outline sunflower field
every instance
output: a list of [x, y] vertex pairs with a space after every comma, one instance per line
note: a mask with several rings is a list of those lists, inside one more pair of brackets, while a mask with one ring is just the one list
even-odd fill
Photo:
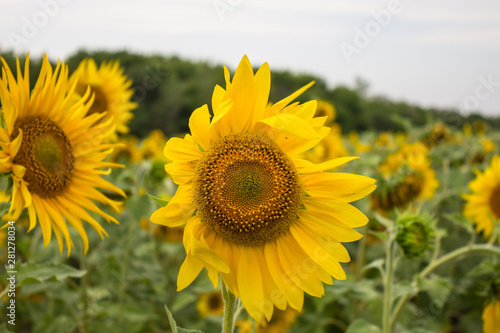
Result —
[[81, 51], [66, 60], [52, 63], [47, 59], [4, 53], [0, 59], [0, 214], [2, 218], [0, 233], [0, 332], [71, 333], [241, 332], [382, 333], [397, 332], [500, 333], [500, 143], [500, 118], [485, 118], [478, 114], [464, 115], [452, 110], [435, 110], [367, 95], [362, 86], [329, 88], [321, 78], [275, 70], [243, 56], [237, 68], [156, 55]]

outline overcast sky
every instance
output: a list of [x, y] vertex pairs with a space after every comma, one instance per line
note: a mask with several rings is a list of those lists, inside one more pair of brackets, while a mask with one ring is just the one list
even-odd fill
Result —
[[180, 1], [84, 0], [0, 0], [0, 53], [11, 50], [39, 55], [45, 52], [53, 59], [64, 59], [80, 48], [115, 50], [123, 49], [143, 53], [175, 54], [194, 60], [200, 59], [235, 67], [243, 55], [247, 54], [255, 67], [267, 61], [272, 69], [287, 69], [297, 72], [307, 72], [324, 78], [332, 87], [340, 83], [353, 86], [356, 77], [361, 77], [370, 83], [369, 95], [382, 94], [396, 100], [404, 100], [424, 106], [455, 107], [467, 112], [477, 109], [486, 114], [500, 115], [500, 0], [382, 1], [374, 0], [342, 1], [326, 0], [186, 0]]

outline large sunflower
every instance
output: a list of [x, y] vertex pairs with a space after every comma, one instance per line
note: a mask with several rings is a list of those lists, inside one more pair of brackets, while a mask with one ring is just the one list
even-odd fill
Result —
[[323, 126], [326, 117], [315, 118], [316, 101], [289, 104], [313, 83], [308, 85], [273, 105], [267, 106], [270, 87], [270, 71], [266, 62], [255, 74], [246, 55], [240, 63], [231, 82], [229, 71], [224, 67], [226, 89], [216, 85], [212, 98], [213, 120], [206, 105], [195, 110], [188, 121], [191, 133], [182, 138], [170, 138], [165, 147], [165, 155], [171, 162], [164, 167], [179, 187], [169, 204], [153, 213], [151, 221], [171, 227], [185, 225], [184, 242], [187, 256], [179, 271], [177, 285], [179, 290], [188, 286], [205, 266], [212, 283], [217, 286], [219, 272], [230, 291], [241, 300], [248, 313], [259, 322], [264, 317], [270, 320], [275, 306], [283, 311], [288, 305], [298, 310], [302, 309], [304, 298], [303, 291], [318, 297], [325, 293], [322, 282], [332, 284], [332, 277], [345, 280], [346, 276], [339, 262], [347, 262], [351, 259], [341, 242], [355, 241], [363, 236], [352, 228], [367, 224], [368, 218], [348, 203], [366, 196], [375, 189], [375, 179], [351, 174], [323, 172], [355, 159], [347, 156], [316, 165], [297, 156], [313, 147], [328, 134], [329, 129]]
[[394, 208], [402, 208], [414, 201], [418, 201], [431, 198], [439, 186], [439, 182], [428, 158], [428, 149], [423, 143], [414, 143], [405, 145], [396, 152], [388, 156], [386, 160], [380, 165], [380, 177], [383, 183], [371, 197], [372, 206], [380, 212], [384, 213]]
[[[133, 115], [131, 111], [137, 107], [137, 103], [129, 101], [133, 95], [133, 91], [130, 87], [132, 83], [123, 72], [118, 61], [104, 62], [98, 68], [93, 58], [87, 58], [82, 61], [70, 78], [70, 86], [76, 82], [75, 92], [78, 99], [85, 94], [89, 86], [92, 94], [88, 96], [89, 100], [93, 94], [94, 99], [88, 111], [88, 114], [101, 113], [106, 113], [105, 120], [112, 119], [118, 133], [123, 134], [129, 132], [128, 124]], [[116, 135], [114, 133], [111, 138], [116, 139]]]
[[110, 199], [96, 189], [101, 188], [124, 196], [124, 192], [100, 177], [109, 172], [102, 169], [120, 166], [102, 161], [112, 152], [113, 145], [102, 143], [113, 131], [112, 118], [103, 121], [104, 113], [86, 114], [93, 102], [88, 93], [75, 103], [71, 101], [74, 87], [68, 86], [68, 70], [66, 65], [58, 63], [54, 71], [44, 55], [40, 74], [32, 92], [30, 94], [29, 73], [29, 57], [25, 63], [24, 76], [18, 59], [17, 64], [17, 81], [4, 59], [0, 86], [0, 115], [3, 121], [0, 131], [0, 172], [9, 173], [13, 183], [8, 214], [3, 217], [4, 220], [17, 220], [25, 207], [28, 211], [30, 224], [29, 231], [35, 227], [38, 221], [42, 230], [45, 246], [49, 244], [53, 230], [62, 253], [64, 236], [68, 249], [68, 256], [73, 245], [65, 219], [74, 227], [83, 239], [85, 252], [88, 248], [88, 239], [81, 220], [87, 221], [102, 237], [106, 233], [102, 227], [86, 210], [93, 212], [101, 216], [109, 222], [119, 223], [95, 205], [94, 200], [110, 206], [117, 210], [120, 203]]
[[500, 329], [500, 298], [490, 303], [489, 303], [483, 311], [482, 315], [483, 325], [483, 333], [498, 333]]
[[483, 173], [476, 171], [476, 178], [468, 184], [473, 193], [463, 195], [464, 199], [467, 201], [464, 208], [464, 215], [473, 221], [476, 225], [477, 233], [482, 231], [487, 238], [493, 231], [495, 226], [494, 222], [500, 223], [500, 155], [495, 155], [492, 159], [491, 164]]

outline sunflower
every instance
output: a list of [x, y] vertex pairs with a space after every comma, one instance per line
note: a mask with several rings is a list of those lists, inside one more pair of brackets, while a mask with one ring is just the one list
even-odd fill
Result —
[[483, 311], [482, 317], [483, 323], [483, 333], [500, 333], [500, 299], [496, 299], [498, 300], [489, 303]]
[[380, 176], [382, 183], [378, 190], [371, 197], [372, 206], [382, 214], [393, 208], [401, 208], [405, 207], [411, 202], [431, 198], [439, 186], [435, 171], [431, 167], [428, 157], [428, 149], [423, 143], [415, 143], [404, 145], [401, 149], [387, 157], [380, 167]]
[[483, 232], [487, 238], [492, 233], [495, 227], [494, 222], [500, 223], [500, 155], [495, 155], [492, 159], [490, 166], [482, 173], [476, 170], [476, 178], [468, 184], [473, 193], [463, 195], [463, 198], [467, 201], [464, 208], [464, 215], [475, 223], [477, 232]]
[[[87, 97], [87, 101], [93, 96], [94, 100], [87, 112], [90, 116], [95, 113], [102, 114], [106, 113], [103, 120], [111, 120], [116, 129], [117, 133], [124, 134], [129, 132], [128, 123], [133, 117], [133, 113], [131, 111], [137, 107], [137, 103], [131, 102], [131, 98], [134, 92], [130, 87], [132, 83], [123, 72], [118, 61], [104, 62], [98, 68], [93, 58], [88, 58], [83, 60], [75, 71], [71, 76], [69, 87], [76, 83], [75, 91], [77, 100], [85, 94], [89, 87], [92, 93]], [[116, 140], [117, 136], [113, 132], [111, 139]]]
[[333, 104], [327, 101], [323, 100], [317, 100], [317, 106], [315, 116], [318, 117], [322, 117], [326, 116], [327, 118], [326, 123], [331, 123], [335, 120], [336, 116], [336, 112], [335, 108]]
[[[284, 311], [276, 310], [270, 322], [263, 321], [256, 326], [255, 333], [279, 333], [288, 331], [296, 320], [300, 313], [300, 312], [290, 308], [288, 308]], [[238, 333], [252, 333], [252, 324], [249, 319], [244, 319], [239, 321], [235, 324], [238, 328]]]
[[196, 305], [199, 314], [202, 319], [208, 316], [222, 316], [224, 308], [224, 303], [221, 291], [213, 291], [215, 292], [201, 293], [199, 296]]
[[42, 230], [45, 247], [49, 244], [53, 230], [57, 239], [61, 253], [63, 249], [63, 235], [68, 248], [68, 256], [73, 245], [66, 221], [75, 228], [83, 240], [85, 253], [88, 249], [88, 238], [81, 220], [88, 222], [102, 237], [107, 234], [99, 223], [86, 210], [99, 215], [109, 222], [119, 222], [96, 206], [93, 200], [111, 206], [117, 211], [121, 203], [110, 199], [96, 189], [100, 188], [124, 196], [123, 191], [100, 177], [109, 172], [102, 168], [118, 167], [119, 165], [102, 161], [111, 153], [114, 145], [102, 143], [113, 131], [112, 117], [104, 121], [105, 113], [97, 113], [85, 116], [93, 101], [88, 92], [77, 103], [71, 102], [73, 90], [68, 83], [68, 70], [66, 65], [58, 63], [54, 70], [44, 55], [40, 74], [32, 92], [29, 89], [29, 56], [25, 63], [24, 76], [22, 75], [19, 60], [17, 60], [17, 81], [4, 60], [0, 85], [0, 114], [3, 120], [4, 127], [0, 127], [0, 172], [9, 174], [13, 182], [9, 211], [2, 219], [16, 221], [25, 207], [29, 213], [29, 232], [39, 223]]
[[345, 280], [346, 276], [339, 262], [350, 262], [349, 254], [340, 242], [356, 241], [363, 236], [352, 228], [367, 224], [368, 218], [349, 203], [365, 196], [374, 190], [375, 179], [351, 174], [325, 172], [355, 158], [345, 157], [315, 165], [297, 156], [318, 144], [329, 132], [329, 128], [323, 126], [326, 117], [315, 117], [316, 101], [289, 104], [313, 83], [307, 85], [277, 103], [267, 106], [270, 87], [270, 71], [266, 62], [255, 74], [246, 55], [240, 63], [231, 82], [229, 71], [224, 67], [226, 89], [216, 85], [212, 98], [213, 120], [206, 105], [195, 110], [188, 121], [191, 133], [182, 138], [170, 138], [165, 147], [165, 156], [173, 162], [164, 166], [179, 187], [171, 201], [151, 215], [152, 222], [172, 227], [185, 225], [183, 241], [187, 256], [180, 269], [177, 284], [179, 291], [190, 285], [205, 266], [213, 285], [217, 285], [219, 272], [228, 289], [241, 300], [248, 313], [258, 322], [264, 317], [271, 319], [274, 306], [284, 311], [287, 305], [299, 310], [303, 307], [304, 291], [318, 298], [324, 294], [323, 283], [332, 283], [332, 277]]
[[110, 157], [110, 161], [117, 163], [134, 163], [142, 160], [143, 156], [141, 152], [138, 147], [138, 137], [131, 135], [130, 136], [126, 136], [118, 138], [119, 145], [117, 145]]
[[342, 157], [348, 155], [342, 141], [341, 129], [338, 124], [333, 124], [330, 132], [320, 143], [310, 150], [305, 153], [305, 158], [310, 161], [314, 163], [319, 163], [333, 159], [338, 157]]
[[452, 136], [450, 131], [446, 125], [442, 123], [439, 123], [432, 128], [426, 137], [422, 139], [422, 142], [429, 148], [436, 147], [439, 143], [444, 142], [448, 142], [452, 140]]
[[143, 141], [141, 145], [140, 149], [145, 159], [160, 160], [164, 160], [164, 156], [163, 152], [165, 145], [166, 141], [167, 141], [162, 131], [157, 129], [152, 131], [151, 131], [149, 135]]
[[363, 153], [370, 152], [372, 148], [369, 144], [365, 144], [359, 140], [359, 134], [358, 132], [353, 130], [349, 133], [348, 138], [349, 141], [353, 147], [353, 151], [357, 153]]

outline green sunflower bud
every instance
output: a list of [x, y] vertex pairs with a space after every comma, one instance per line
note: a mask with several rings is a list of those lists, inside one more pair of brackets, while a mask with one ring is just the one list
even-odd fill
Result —
[[417, 215], [419, 214], [413, 215], [404, 215], [399, 217], [397, 221], [397, 231], [396, 240], [398, 244], [403, 250], [405, 255], [409, 258], [414, 258], [419, 256], [432, 247], [432, 241], [435, 234], [434, 231], [434, 223], [433, 219], [427, 216]]

